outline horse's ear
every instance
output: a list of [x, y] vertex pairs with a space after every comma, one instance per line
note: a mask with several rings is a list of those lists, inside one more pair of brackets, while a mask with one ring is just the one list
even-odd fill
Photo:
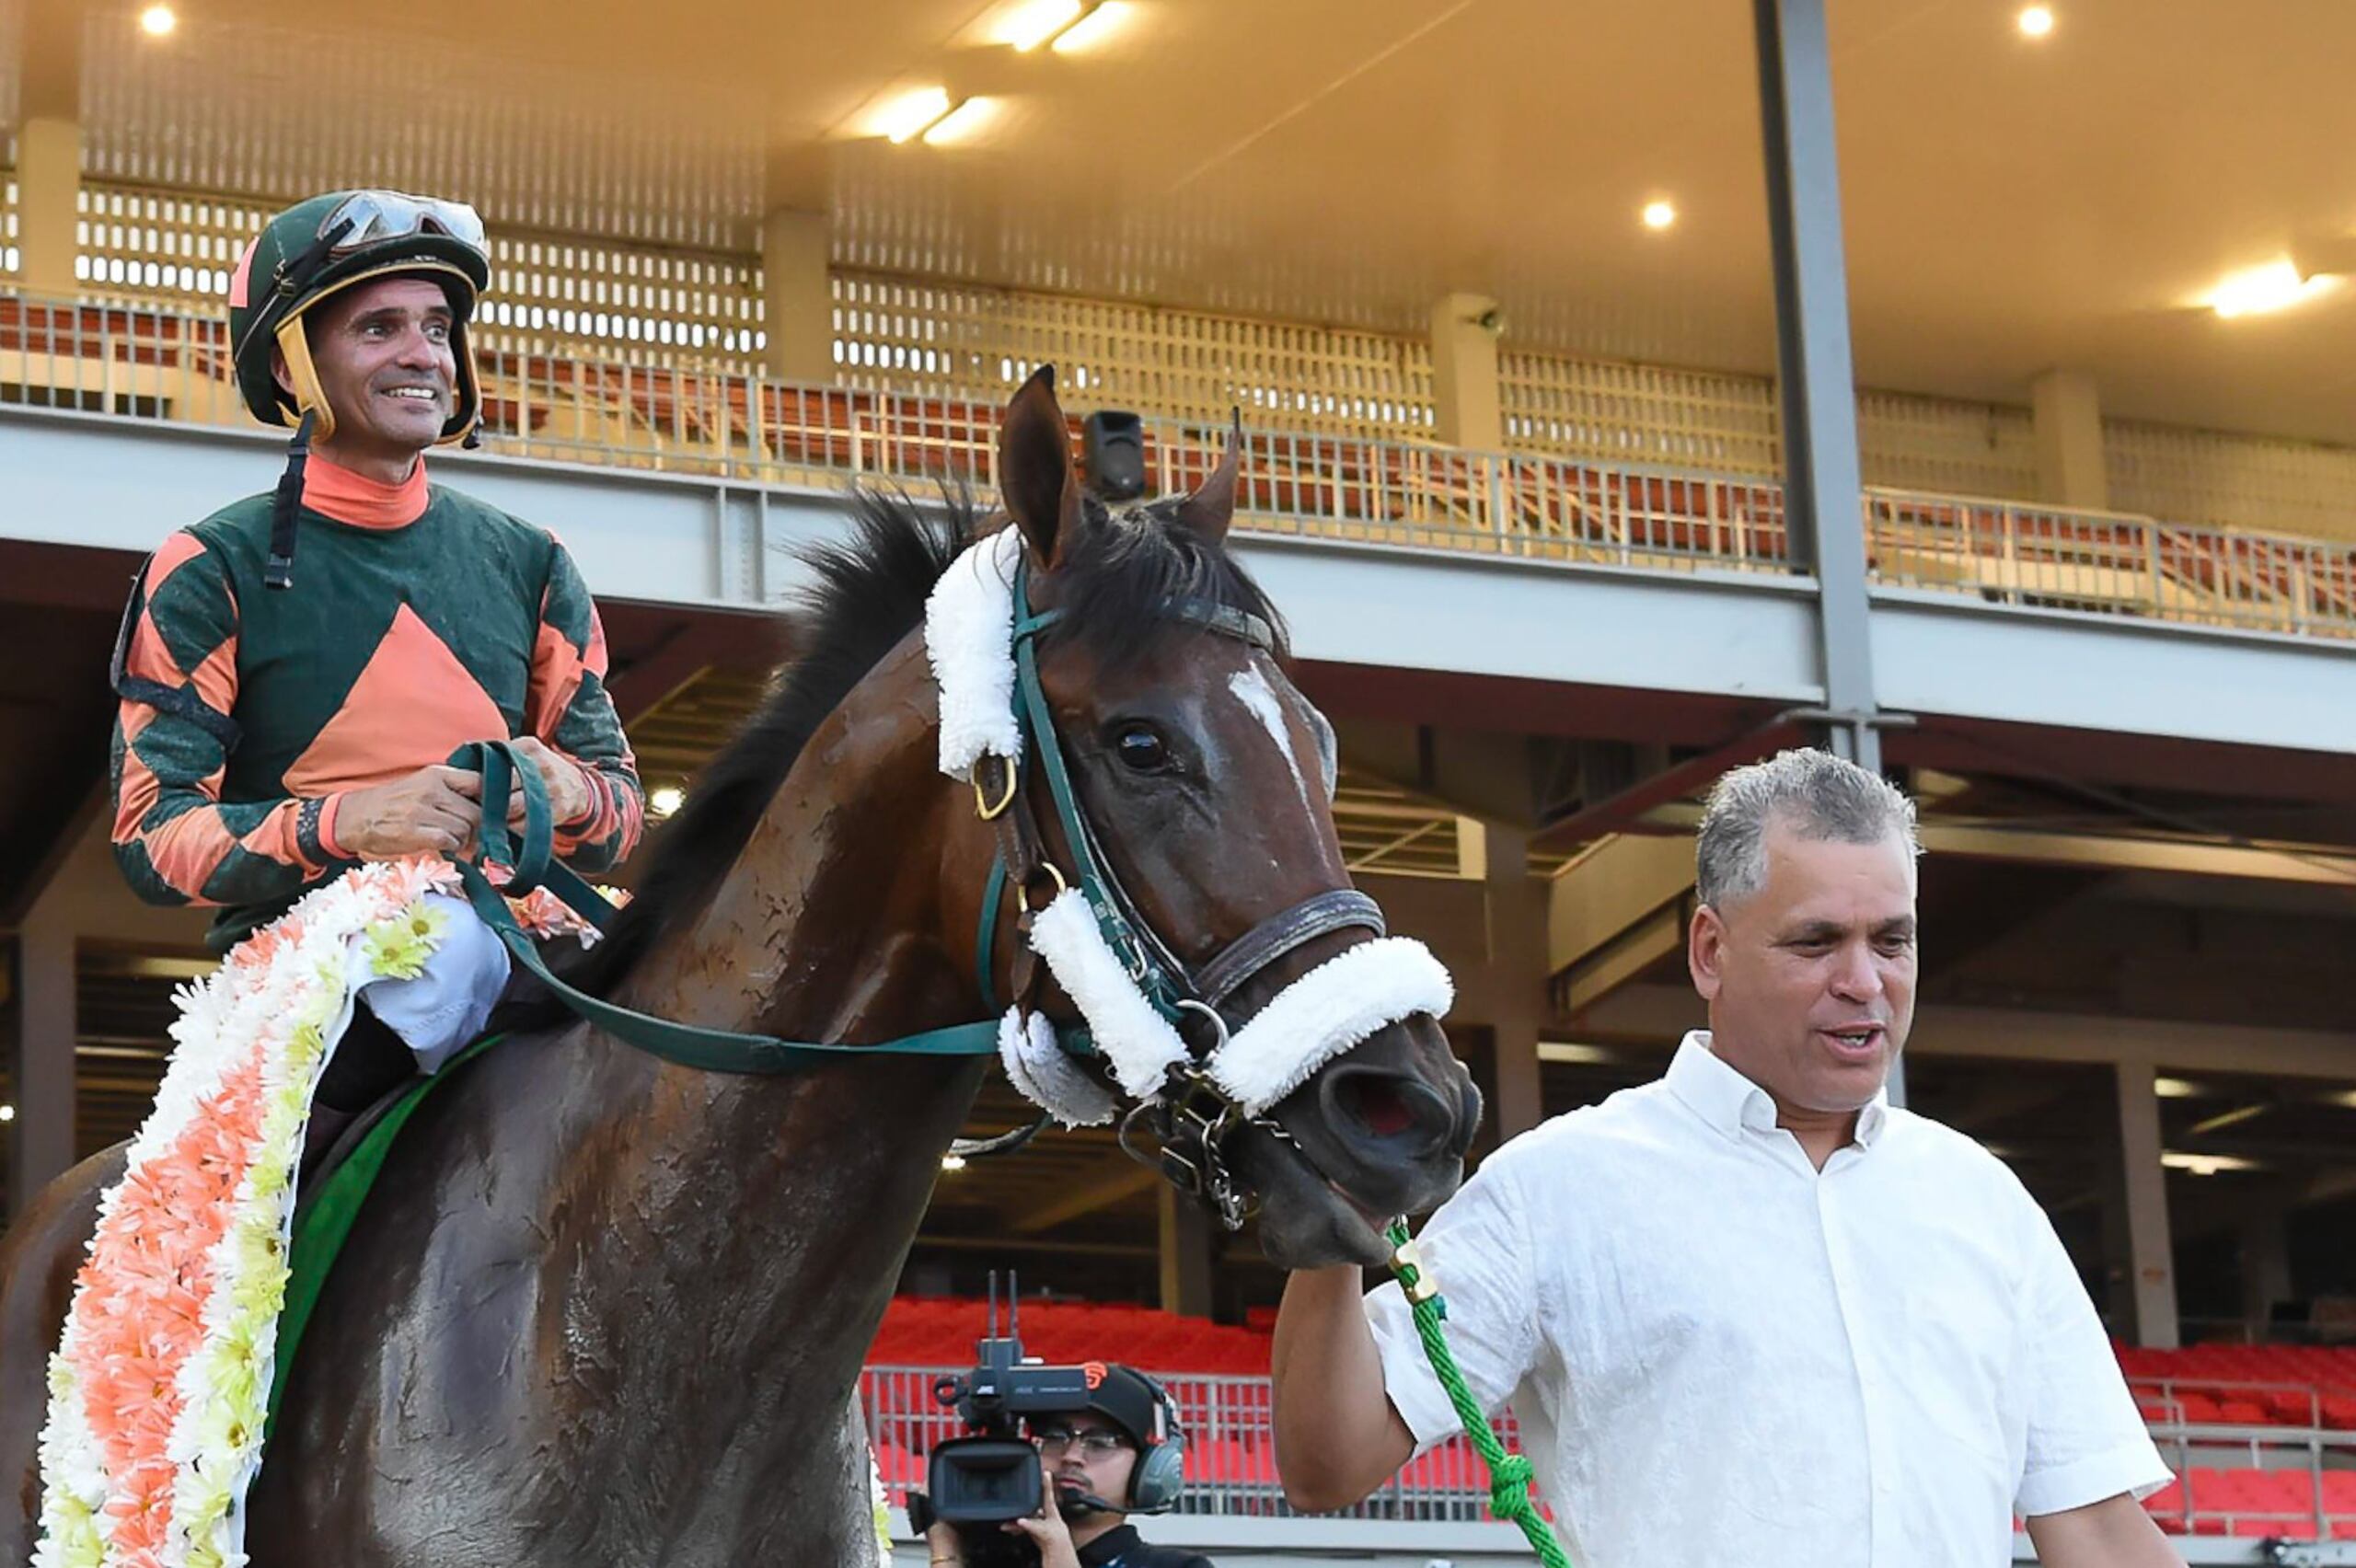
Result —
[[1236, 411], [1222, 458], [1217, 468], [1197, 489], [1180, 502], [1175, 514], [1179, 524], [1208, 543], [1222, 543], [1231, 523], [1234, 509], [1242, 444], [1240, 410]]
[[1022, 534], [1040, 570], [1051, 570], [1077, 534], [1082, 516], [1081, 489], [1071, 455], [1068, 428], [1054, 391], [1055, 369], [1051, 364], [1040, 366], [1015, 394], [1003, 419], [999, 439], [999, 480], [1009, 513]]

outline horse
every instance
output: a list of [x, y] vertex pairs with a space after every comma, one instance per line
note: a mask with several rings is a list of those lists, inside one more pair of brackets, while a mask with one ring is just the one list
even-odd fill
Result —
[[[544, 1568], [589, 1561], [716, 1567], [758, 1562], [838, 1568], [873, 1552], [855, 1383], [949, 1147], [974, 1101], [986, 1060], [848, 1055], [803, 1073], [764, 1077], [699, 1071], [662, 1061], [571, 1015], [542, 1019], [468, 1062], [410, 1122], [318, 1302], [247, 1509], [247, 1548], [258, 1567], [416, 1568], [463, 1561]], [[944, 509], [868, 492], [853, 498], [850, 540], [807, 551], [814, 583], [793, 616], [795, 649], [763, 706], [693, 788], [586, 983], [618, 1003], [668, 1020], [818, 1041], [869, 1044], [976, 1019], [1020, 983], [1016, 899], [998, 912], [991, 987], [976, 973], [994, 827], [936, 767], [937, 700], [919, 632], [927, 594], [987, 522], [953, 496]], [[1163, 612], [1182, 596], [1282, 624], [1224, 546], [1234, 506], [1234, 455], [1193, 495], [1113, 511], [1084, 490], [1048, 369], [1013, 397], [999, 431], [999, 486], [1036, 605], [1058, 613], [1039, 644], [1039, 673], [1091, 833], [1152, 931], [1181, 963], [1200, 964], [1278, 912], [1349, 884], [1330, 810], [1331, 732], [1269, 652]], [[1379, 1030], [1227, 1139], [1233, 1167], [1262, 1200], [1262, 1247], [1279, 1266], [1384, 1259], [1380, 1216], [1429, 1209], [1458, 1185], [1480, 1101], [1434, 1019], [1420, 1013]], [[17, 1507], [0, 1508], [0, 1565], [27, 1562], [34, 1538], [44, 1367], [120, 1146], [75, 1167], [37, 1196], [0, 1249], [0, 1474], [23, 1478]], [[1220, 1009], [1244, 1020], [1287, 983], [1369, 935], [1330, 929], [1251, 974]], [[1039, 1003], [1051, 1018], [1072, 1014], [1049, 980]]]

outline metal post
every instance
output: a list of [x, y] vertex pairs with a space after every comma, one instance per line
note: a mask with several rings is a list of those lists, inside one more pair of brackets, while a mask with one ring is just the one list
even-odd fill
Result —
[[1753, 0], [1777, 307], [1786, 517], [1793, 539], [1814, 569], [1819, 590], [1818, 623], [1827, 707], [1826, 743], [1833, 752], [1878, 772], [1881, 762], [1870, 648], [1861, 490], [1830, 65], [1823, 0]]

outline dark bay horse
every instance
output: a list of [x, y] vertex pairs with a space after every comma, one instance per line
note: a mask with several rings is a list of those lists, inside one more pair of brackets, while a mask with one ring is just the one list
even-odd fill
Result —
[[[248, 1513], [248, 1546], [258, 1567], [769, 1563], [837, 1568], [870, 1557], [863, 1436], [849, 1415], [854, 1383], [950, 1144], [980, 1083], [982, 1064], [850, 1059], [791, 1077], [722, 1076], [665, 1064], [582, 1023], [558, 1020], [500, 1044], [425, 1103], [396, 1147], [313, 1318]], [[929, 520], [905, 502], [865, 497], [855, 543], [813, 556], [819, 580], [774, 696], [691, 793], [624, 925], [601, 952], [607, 994], [660, 1017], [803, 1039], [873, 1043], [987, 1016], [974, 965], [993, 830], [935, 764], [936, 697], [918, 631], [926, 594], [973, 533], [971, 519]], [[1092, 831], [1143, 915], [1182, 961], [1199, 963], [1272, 914], [1348, 882], [1317, 770], [1321, 721], [1265, 652], [1157, 613], [1177, 594], [1274, 617], [1222, 546], [1233, 503], [1232, 464], [1192, 497], [1114, 514], [1082, 493], [1064, 421], [1045, 371], [1012, 400], [1000, 432], [1000, 482], [1039, 603], [1065, 613], [1042, 647], [1042, 675]], [[1273, 1111], [1291, 1142], [1249, 1127], [1230, 1154], [1264, 1199], [1263, 1244], [1280, 1265], [1381, 1257], [1369, 1217], [1431, 1207], [1456, 1186], [1478, 1101], [1433, 1020], [1416, 1014], [1329, 1063]], [[29, 1560], [44, 1376], [102, 1187], [121, 1171], [121, 1148], [86, 1161], [39, 1195], [0, 1250], [0, 1565]], [[1365, 936], [1334, 932], [1276, 961], [1229, 1004], [1239, 1023], [1290, 979]], [[1282, 694], [1282, 722], [1233, 694], [1239, 680]], [[994, 946], [1002, 975], [1016, 944], [1011, 899]]]

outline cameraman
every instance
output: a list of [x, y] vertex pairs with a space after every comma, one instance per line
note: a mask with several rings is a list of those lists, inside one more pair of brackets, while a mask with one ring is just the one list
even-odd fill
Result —
[[[1125, 1366], [1105, 1365], [1084, 1410], [1034, 1416], [1027, 1434], [1040, 1450], [1045, 1497], [1041, 1513], [1008, 1522], [999, 1528], [1026, 1536], [1038, 1551], [1041, 1568], [1215, 1568], [1198, 1554], [1146, 1544], [1127, 1520], [1130, 1510], [1161, 1511], [1175, 1502], [1175, 1454], [1161, 1461], [1170, 1480], [1140, 1498], [1138, 1475], [1149, 1447], [1183, 1446], [1184, 1438], [1174, 1429], [1166, 1395], [1155, 1381]], [[933, 1568], [965, 1568], [963, 1546], [953, 1527], [937, 1522], [926, 1532]]]

